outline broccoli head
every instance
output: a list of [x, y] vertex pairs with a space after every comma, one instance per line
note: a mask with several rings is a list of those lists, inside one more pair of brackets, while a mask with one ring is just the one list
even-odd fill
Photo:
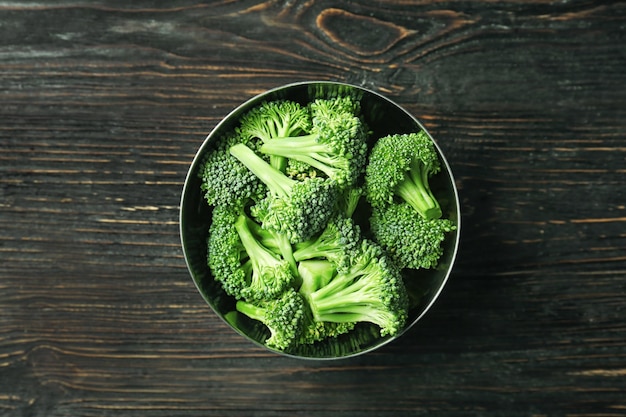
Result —
[[436, 267], [439, 259], [443, 253], [442, 243], [446, 237], [447, 233], [456, 229], [455, 225], [451, 220], [442, 218], [428, 220], [419, 215], [408, 203], [401, 203], [374, 210], [370, 219], [371, 230], [375, 239], [387, 252], [392, 259], [402, 268], [408, 268], [415, 269]]
[[290, 263], [280, 255], [271, 251], [262, 245], [253, 234], [248, 224], [250, 220], [245, 214], [241, 213], [238, 217], [234, 225], [239, 236], [249, 258], [249, 263], [245, 264], [243, 269], [247, 269], [249, 278], [247, 284], [241, 291], [241, 297], [246, 300], [262, 300], [274, 298], [280, 294], [294, 283], [295, 279]]
[[250, 199], [258, 199], [265, 195], [266, 189], [262, 182], [234, 157], [229, 152], [230, 146], [243, 142], [241, 137], [232, 133], [218, 138], [214, 143], [213, 148], [207, 152], [201, 163], [199, 174], [201, 181], [201, 189], [204, 193], [204, 197], [209, 205], [241, 205], [242, 201]]
[[433, 142], [424, 131], [416, 133], [388, 135], [378, 140], [372, 149], [366, 169], [365, 177], [366, 197], [373, 207], [383, 207], [392, 203], [398, 197], [409, 204], [422, 216], [427, 219], [439, 218], [443, 214], [437, 200], [430, 189], [429, 180], [431, 176], [439, 172], [441, 168], [439, 158]]
[[230, 206], [220, 205], [213, 208], [211, 224], [207, 241], [207, 263], [215, 280], [220, 283], [224, 291], [229, 295], [237, 298], [241, 297], [243, 289], [248, 286], [249, 276], [243, 265], [249, 261], [249, 257], [234, 226], [239, 216], [239, 210]]
[[355, 224], [351, 218], [335, 215], [327, 224], [323, 231], [314, 237], [306, 241], [295, 245], [295, 249], [293, 253], [294, 259], [298, 262], [306, 260], [320, 259], [324, 259], [332, 262], [337, 269], [345, 269], [349, 264], [352, 256], [359, 246], [361, 241], [361, 235], [360, 228]]
[[260, 244], [272, 252], [280, 255], [287, 261], [288, 261], [292, 269], [292, 273], [297, 276], [297, 264], [293, 255], [293, 248], [288, 238], [285, 234], [275, 232], [264, 228], [252, 218], [248, 217], [247, 222], [248, 227], [253, 236], [257, 239]]
[[255, 229], [250, 226], [252, 221], [242, 208], [236, 208], [228, 206], [218, 206], [214, 208], [208, 241], [208, 265], [216, 281], [220, 283], [226, 293], [238, 299], [253, 300], [273, 299], [295, 283], [295, 274], [288, 260], [284, 259], [281, 254], [265, 247], [254, 233]]
[[301, 242], [310, 238], [323, 229], [334, 210], [338, 196], [338, 188], [334, 181], [323, 178], [307, 178], [301, 181], [290, 178], [270, 165], [246, 145], [238, 144], [230, 148], [231, 154], [240, 161], [264, 183], [269, 190], [265, 198], [259, 201], [254, 207], [253, 215], [258, 218], [264, 228], [287, 235], [291, 243]]
[[353, 186], [364, 170], [367, 154], [367, 131], [362, 121], [354, 112], [357, 107], [349, 98], [335, 98], [325, 100], [319, 99], [310, 104], [312, 125], [308, 134], [280, 138], [264, 143], [260, 148], [260, 152], [273, 156], [280, 156], [302, 162], [325, 174], [329, 178], [335, 180], [342, 187]]
[[296, 292], [292, 287], [281, 294], [279, 298], [253, 303], [240, 300], [236, 302], [236, 310], [252, 319], [260, 322], [267, 327], [270, 333], [269, 337], [264, 341], [265, 345], [273, 349], [285, 351], [291, 347], [298, 341], [301, 336], [304, 324], [305, 312], [305, 304], [301, 295]]
[[316, 321], [309, 312], [306, 316], [300, 337], [297, 343], [301, 345], [313, 344], [331, 338], [335, 338], [351, 331], [355, 328], [357, 322], [338, 322]]
[[[254, 139], [259, 139], [262, 143], [266, 143], [274, 139], [288, 137], [298, 135], [309, 131], [311, 126], [311, 118], [308, 109], [293, 101], [285, 100], [276, 100], [261, 103], [261, 104], [253, 108], [241, 117], [238, 131], [242, 136]], [[286, 165], [286, 159], [282, 156], [270, 156], [270, 163], [273, 167], [283, 172]]]
[[330, 282], [309, 295], [308, 300], [315, 321], [340, 323], [367, 322], [379, 325], [381, 336], [390, 335], [397, 335], [403, 328], [406, 322], [408, 314], [408, 295], [400, 271], [387, 257], [381, 247], [372, 241], [363, 239], [360, 250], [355, 254], [349, 267], [345, 270], [337, 272]]

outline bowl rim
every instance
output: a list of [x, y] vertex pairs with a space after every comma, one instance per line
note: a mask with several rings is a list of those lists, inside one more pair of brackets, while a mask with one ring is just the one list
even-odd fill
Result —
[[[249, 341], [267, 351], [283, 356], [305, 360], [322, 361], [346, 359], [366, 354], [382, 347], [401, 337], [417, 324], [433, 306], [440, 296], [450, 277], [457, 257], [460, 244], [461, 228], [461, 214], [459, 194], [454, 175], [447, 159], [440, 146], [420, 120], [398, 103], [378, 92], [366, 87], [345, 82], [322, 80], [311, 80], [288, 83], [271, 88], [250, 97], [236, 106], [224, 116], [220, 120], [208, 133], [196, 151], [187, 172], [181, 192], [179, 208], [179, 234], [181, 246], [187, 270], [199, 293], [215, 314], [229, 327]], [[454, 204], [456, 220], [456, 228], [452, 251], [449, 255], [449, 265], [439, 285], [433, 293], [429, 302], [421, 309], [420, 313], [397, 334], [391, 337], [382, 338], [377, 342], [363, 349], [340, 356], [323, 356], [319, 357], [299, 355], [269, 348], [229, 323], [207, 298], [194, 277], [186, 246], [184, 227], [185, 200], [189, 189], [192, 176], [195, 175], [197, 166], [200, 162], [215, 133], [220, 131], [221, 127], [232, 122], [231, 118], [253, 103], [259, 103], [266, 97], [270, 97], [282, 91], [302, 87], [308, 85], [324, 85], [357, 89], [387, 103], [402, 112], [426, 133], [434, 145], [439, 155], [446, 174], [449, 178], [454, 197]]]

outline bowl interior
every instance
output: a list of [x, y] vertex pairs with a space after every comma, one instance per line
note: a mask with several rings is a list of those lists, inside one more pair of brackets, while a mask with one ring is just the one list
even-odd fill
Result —
[[[262, 342], [266, 336], [265, 329], [259, 323], [242, 319], [232, 320], [228, 313], [234, 310], [234, 300], [225, 294], [214, 280], [207, 265], [206, 243], [212, 210], [204, 200], [200, 187], [201, 183], [198, 173], [203, 155], [210, 150], [215, 139], [234, 127], [240, 116], [263, 101], [282, 99], [291, 100], [305, 104], [317, 98], [328, 98], [344, 94], [350, 94], [360, 99], [363, 116], [372, 132], [372, 140], [390, 134], [416, 132], [424, 128], [417, 119], [395, 103], [376, 92], [348, 84], [329, 82], [308, 82], [288, 85], [271, 90], [252, 98], [235, 109], [217, 125], [204, 141], [191, 164], [183, 189], [180, 212], [180, 232], [184, 256], [192, 278], [201, 295], [219, 317], [225, 320], [236, 331], [260, 346], [264, 346]], [[405, 278], [409, 292], [420, 295], [420, 301], [410, 309], [405, 332], [422, 317], [435, 301], [449, 277], [458, 247], [460, 227], [459, 202], [456, 188], [450, 168], [441, 150], [434, 142], [442, 163], [442, 171], [433, 178], [430, 185], [442, 208], [445, 217], [454, 220], [458, 229], [450, 233], [443, 243], [444, 253], [436, 269], [408, 271]], [[357, 355], [373, 350], [400, 336], [380, 338], [375, 327], [364, 324], [357, 328], [357, 334], [320, 343], [297, 352], [279, 353], [301, 358], [320, 359], [333, 359]]]

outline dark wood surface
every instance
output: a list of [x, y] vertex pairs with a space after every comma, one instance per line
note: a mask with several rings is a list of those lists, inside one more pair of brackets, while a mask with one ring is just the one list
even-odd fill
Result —
[[[626, 416], [626, 49], [626, 3], [622, 1], [301, 1], [43, 1], [0, 2], [0, 416], [431, 416]], [[178, 212], [181, 189], [190, 162], [207, 133], [235, 106], [263, 90], [303, 79], [343, 81], [371, 88], [400, 103], [424, 123], [446, 154], [456, 176], [462, 204], [463, 228], [458, 263], [444, 292], [429, 314], [403, 338], [373, 353], [339, 362], [305, 362], [277, 356], [255, 347], [225, 326], [201, 299], [188, 274], [179, 244]]]

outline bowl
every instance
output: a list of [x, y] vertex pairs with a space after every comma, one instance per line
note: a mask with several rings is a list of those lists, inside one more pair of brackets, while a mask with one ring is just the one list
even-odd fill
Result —
[[272, 89], [249, 99], [235, 109], [217, 124], [200, 145], [187, 174], [182, 192], [180, 207], [180, 232], [183, 254], [192, 279], [200, 294], [216, 314], [235, 331], [253, 343], [278, 354], [305, 359], [321, 360], [346, 358], [370, 352], [402, 336], [426, 314], [442, 291], [451, 273], [458, 249], [460, 232], [460, 215], [458, 194], [450, 167], [438, 144], [433, 140], [441, 161], [442, 171], [431, 179], [430, 185], [442, 208], [443, 215], [456, 223], [457, 229], [450, 233], [442, 244], [444, 251], [437, 268], [425, 270], [411, 270], [406, 280], [409, 291], [421, 295], [419, 303], [412, 305], [405, 328], [395, 336], [381, 337], [376, 332], [363, 329], [355, 339], [347, 335], [312, 345], [300, 351], [287, 353], [267, 348], [263, 343], [265, 337], [264, 326], [258, 322], [230, 319], [228, 313], [234, 310], [234, 300], [223, 292], [220, 286], [213, 278], [207, 264], [207, 239], [211, 215], [211, 209], [205, 201], [200, 187], [201, 181], [198, 174], [203, 156], [211, 149], [213, 142], [225, 132], [233, 128], [241, 115], [265, 101], [282, 99], [291, 100], [305, 104], [317, 98], [330, 98], [340, 94], [349, 94], [360, 97], [363, 116], [372, 133], [371, 138], [379, 138], [389, 134], [417, 132], [422, 129], [432, 138], [421, 123], [412, 115], [400, 106], [377, 92], [359, 86], [335, 82], [314, 81], [289, 84]]

